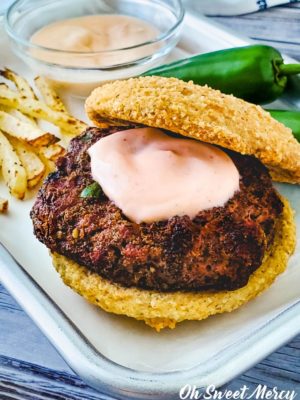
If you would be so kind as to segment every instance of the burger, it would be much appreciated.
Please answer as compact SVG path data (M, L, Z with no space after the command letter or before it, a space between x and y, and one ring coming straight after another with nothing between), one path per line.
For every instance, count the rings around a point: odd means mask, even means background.
M260 107L212 89L170 78L154 77L141 77L106 84L94 90L86 102L86 112L94 125L72 140L67 154L58 160L56 171L49 175L39 192L31 213L36 237L49 248L56 269L66 284L89 301L107 311L141 320L158 331L165 327L174 328L177 323L186 320L201 320L215 314L233 311L267 289L284 270L295 247L296 236L293 212L288 201L277 192L271 179L294 184L300 183L300 145L294 138L290 130L275 120Z

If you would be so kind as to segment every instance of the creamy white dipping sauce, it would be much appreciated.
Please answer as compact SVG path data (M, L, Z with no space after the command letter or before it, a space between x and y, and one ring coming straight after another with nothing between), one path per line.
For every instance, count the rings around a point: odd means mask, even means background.
M139 47L129 50L114 52L111 50L124 49L154 40L158 36L159 32L154 26L141 19L124 15L92 15L69 19L62 20L50 24L44 27L33 34L31 38L32 43L48 49L58 50L61 52L46 52L42 49L32 49L32 54L37 58L51 63L76 67L92 68L120 64L139 59L153 53L158 46L152 45Z
M230 157L223 151L212 145L189 139L180 139L169 136L159 129L149 128L140 128L118 132L102 139L95 143L88 151L91 158L91 167L93 179L99 183L107 197L115 203L129 219L137 223L158 221L168 219L176 215L180 216L187 215L191 218L195 217L199 211L218 206L223 206L234 194L239 188L239 172Z

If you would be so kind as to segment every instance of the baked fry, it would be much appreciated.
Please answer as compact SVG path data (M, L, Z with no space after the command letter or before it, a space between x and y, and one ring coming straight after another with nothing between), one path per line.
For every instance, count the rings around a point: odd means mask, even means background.
M25 78L22 77L13 71L7 68L4 69L6 70L0 71L0 72L2 76L14 83L19 93L23 96L33 99L37 99L33 89ZM10 113L15 116L22 120L27 120L27 122L31 122L36 125L36 122L35 118L26 115L21 113L17 110L11 109ZM17 112L20 115L16 115Z
M0 213L4 213L7 212L8 208L8 200L0 197Z
M39 90L45 102L52 110L68 114L67 110L60 97L59 96L52 87L48 80L41 76L37 76L34 81L36 86Z
M34 126L37 126L35 119L29 117L16 109L11 108L3 105L0 105L0 111L3 111L21 120L21 121L29 123Z
M42 179L45 173L46 169L45 165L43 163L36 153L27 144L16 139L12 137L8 137L9 140L13 147L16 151L25 169L27 176L27 187L30 189L35 187Z
M47 159L52 161L56 161L58 157L59 157L65 154L65 148L60 145L61 144L56 143L49 146L42 146L39 150L40 153Z
M34 126L30 123L22 121L19 119L3 111L0 111L0 129L12 136L18 139L29 143L34 146L41 146L50 144L54 143L59 140L56 136L50 133L42 131L38 126Z
M25 78L22 77L13 71L7 68L4 68L6 69L0 71L0 75L1 75L5 78L13 82L20 93L23 96L34 99L37 99L33 89Z
M51 109L48 105L41 101L24 97L7 87L7 85L0 84L0 103L9 107L18 109L20 111L32 117L42 119L52 123L58 126L63 130L71 134L77 135L81 133L87 126L85 123L68 114Z
M40 150L43 148L36 148L36 153L42 161L45 166L46 170L45 171L45 176L54 171L56 167L55 162L45 157L42 151Z
M24 198L27 189L33 188L40 183L45 174L55 169L55 161L65 153L65 145L74 137L86 129L87 125L69 114L64 104L47 79L39 76L35 78L35 84L40 93L42 100L37 97L33 88L27 80L12 70L6 68L0 71L0 75L14 84L16 90L1 81L0 86L0 165L5 181L12 195L20 199ZM39 127L39 120L43 120L51 123L60 128L61 140L53 134L45 131ZM7 203L0 198L0 212L5 209Z
M15 197L19 199L23 199L25 195L26 191L27 183L27 179L26 172L16 152L4 134L0 130L0 164L2 167L2 174L5 182L8 187L11 194Z
M6 110L2 110L5 111L11 115L22 121L30 124L33 126L37 127L37 124L34 118L30 118L30 117L24 114L16 109L14 109L7 107Z
M59 96L55 91L51 85L51 84L47 79L47 78L40 76L39 76L35 78L35 84L36 86L39 90L42 96L45 103L53 110L59 112L64 113L68 116L68 112L64 104ZM70 139L70 132L65 130L61 129L61 133L64 137L65 134L69 140L67 140L67 143Z

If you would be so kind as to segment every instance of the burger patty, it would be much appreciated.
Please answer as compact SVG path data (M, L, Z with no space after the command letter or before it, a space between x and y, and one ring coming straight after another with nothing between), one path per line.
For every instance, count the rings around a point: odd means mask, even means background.
M261 265L264 255L272 243L277 221L283 211L283 205L273 186L267 169L256 158L227 151L240 172L240 190L223 206L199 212L194 219L184 216L175 216L167 220L150 223L137 224L129 220L113 202L109 200L100 188L94 197L82 197L82 191L94 182L91 175L90 160L87 149L98 140L119 130L132 129L133 126L104 129L89 128L78 137L72 140L68 153L57 161L57 170L49 175L40 191L31 213L35 235L52 251L63 255L105 278L122 286L163 291L170 291L234 290L247 284L250 275Z

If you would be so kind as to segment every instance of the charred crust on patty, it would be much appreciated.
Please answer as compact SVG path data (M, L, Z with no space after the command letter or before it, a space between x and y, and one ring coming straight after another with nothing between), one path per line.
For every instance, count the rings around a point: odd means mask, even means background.
M187 216L180 217L176 216L165 221L137 224L127 219L116 205L107 198L103 192L98 198L81 198L80 194L84 188L93 183L87 149L98 140L108 135L136 126L131 125L104 129L89 128L80 136L72 140L68 153L57 161L57 170L48 177L39 193L31 213L37 238L51 250L68 258L107 279L123 286L162 291L177 291L234 290L246 285L250 276L261 264L266 252L272 244L277 221L282 213L283 205L272 183L268 172L261 162L252 156L244 156L226 149L240 172L240 189L224 206L202 211L192 220Z

